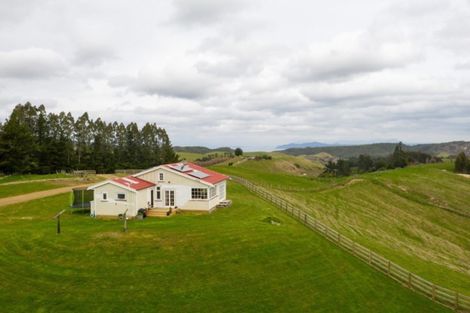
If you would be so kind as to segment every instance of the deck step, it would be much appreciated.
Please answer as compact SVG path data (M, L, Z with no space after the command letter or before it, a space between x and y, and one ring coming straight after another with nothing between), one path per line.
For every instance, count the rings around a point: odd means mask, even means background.
M170 211L169 209L148 209L147 212L147 217L168 217L173 215L177 212L174 209Z

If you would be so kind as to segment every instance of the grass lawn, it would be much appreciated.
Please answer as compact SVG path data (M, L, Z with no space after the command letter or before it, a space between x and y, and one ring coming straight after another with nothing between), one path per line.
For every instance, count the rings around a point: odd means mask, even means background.
M210 215L183 214L166 219L147 219L143 221L130 221L128 234L121 231L122 222L115 220L97 220L81 214L66 213L63 217L63 234L55 235L55 224L51 217L67 205L68 195L55 196L24 204L0 208L0 307L6 312L251 312L452 312L404 288L333 245L255 196L239 185L229 184L228 195L235 203L231 208L221 209ZM272 225L262 220L268 217L276 217L281 220L281 225Z
M27 174L23 175L13 175L0 177L0 184L15 182L34 180L54 179L61 178L69 178L74 177L68 174L47 174L43 175L35 174Z
M36 182L32 183L27 183L16 185L8 185L0 186L0 198L8 197L13 196L30 193L33 192L59 188L62 186L58 184L53 182Z
M214 166L216 170L245 177L257 183L272 184L275 192L309 212L320 220L344 234L408 269L435 283L470 294L470 219L448 211L451 210L470 214L470 179L454 174L449 163L426 165L373 173L344 178L315 178L292 175L275 170L271 161L251 161L235 166ZM290 188L282 189L282 185Z

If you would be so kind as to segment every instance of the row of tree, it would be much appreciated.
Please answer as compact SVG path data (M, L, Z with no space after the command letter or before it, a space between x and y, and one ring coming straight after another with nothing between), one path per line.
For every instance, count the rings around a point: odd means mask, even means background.
M43 105L37 107L27 103L15 107L6 121L0 125L0 171L7 174L16 173L50 173L64 170L83 169L93 169L100 173L107 173L119 168L145 168L164 163L178 161L178 156L174 151L169 138L165 130L155 124L146 123L141 129L136 123L125 124L116 122L108 123L100 119L92 120L86 112L76 119L69 113L62 112L58 114L48 113Z
M441 162L443 160L425 153L412 151L406 151L403 149L403 145L400 141L395 148L393 153L387 157L379 157L373 158L368 155L360 155L359 157L346 160L341 159L335 162L329 161L326 165L324 174L330 176L350 176L353 172L362 173L371 172L381 170L398 168L402 168L414 164Z
M466 173L466 174L470 173L470 161L464 152L462 152L458 154L455 160L455 172L460 173Z

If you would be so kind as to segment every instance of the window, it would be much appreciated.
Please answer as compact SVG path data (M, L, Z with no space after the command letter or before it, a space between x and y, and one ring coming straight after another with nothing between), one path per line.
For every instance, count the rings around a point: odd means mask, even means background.
M207 199L208 194L207 193L207 189L203 188L192 188L191 191L191 198L194 199Z
M157 200L161 200L161 187L157 187L156 190L156 198Z
M159 173L159 180L162 181L164 180L164 177L163 173Z
M214 198L216 195L216 189L215 187L211 187L210 190L210 198Z
M124 201L126 200L126 195L123 193L118 193L117 196L117 200Z
M102 193L102 200L107 200L107 193Z

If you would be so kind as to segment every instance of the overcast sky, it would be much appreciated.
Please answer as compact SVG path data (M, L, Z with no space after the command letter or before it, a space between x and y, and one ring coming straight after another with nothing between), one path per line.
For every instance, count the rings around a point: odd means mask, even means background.
M154 122L167 129L174 145L241 146L248 150L267 149L289 142L367 142L376 141L435 142L470 139L470 0L357 1L265 0L170 0L149 1L103 0L51 1L1 0L0 8L0 119L5 119L15 104L29 101L36 105L44 104L49 111L70 111L77 116L87 110L93 118L101 117L108 121Z

